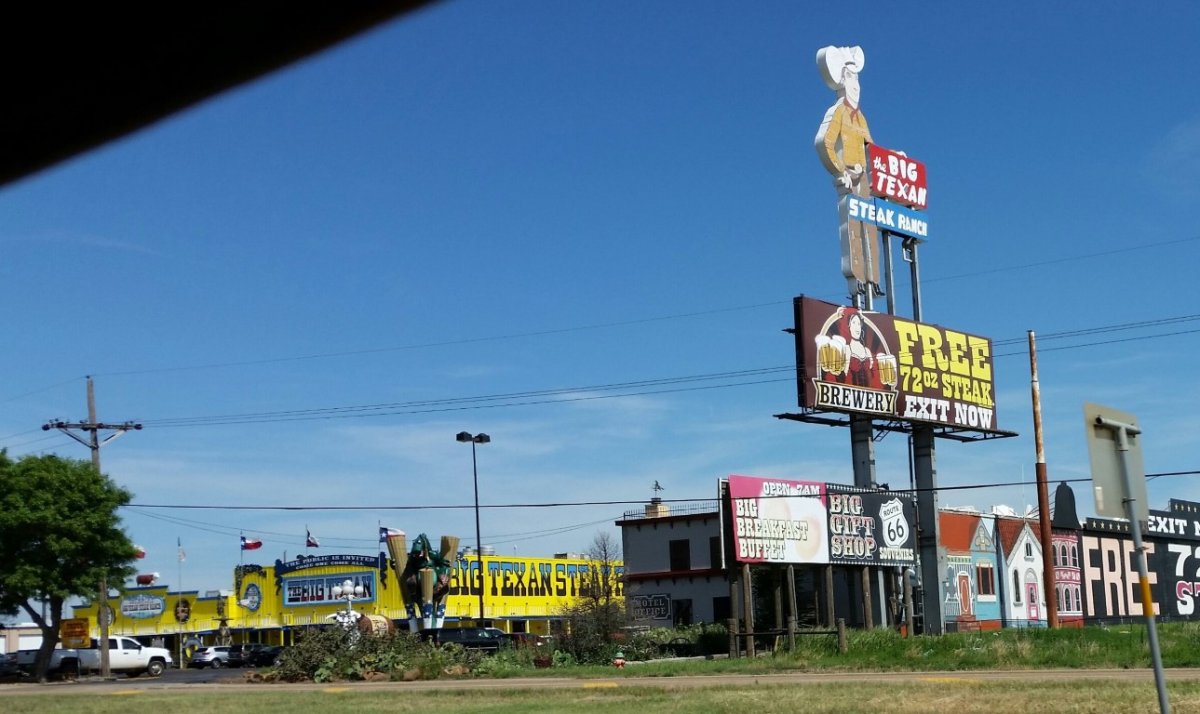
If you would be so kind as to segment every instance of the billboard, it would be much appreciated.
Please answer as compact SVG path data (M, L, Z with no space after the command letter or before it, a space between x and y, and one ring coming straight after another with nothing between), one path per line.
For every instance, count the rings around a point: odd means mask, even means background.
M870 168L871 194L907 206L924 210L927 206L927 175L925 165L901 152L889 150L875 144L868 144Z
M825 500L825 483L771 479L737 475L729 477L730 521L734 558L738 563L825 564L829 562L828 521Z
M339 598L333 595L333 587L342 585L348 579L354 585L363 587L363 595L354 597L354 602L359 603L373 602L375 598L375 571L343 573L304 577L283 578L284 601L283 606L290 607L346 603L345 597Z
M800 296L794 300L799 405L816 410L855 413L892 420L924 422L983 432L999 432L995 411L992 340L935 325L915 322L902 317L841 306Z
M63 619L60 624L60 638L62 646L68 648L87 648L90 643L90 626L88 618Z
M915 503L912 495L864 489L827 483L826 490L830 544L830 563L845 565L888 566L905 566L914 564L916 555L915 522Z
M734 561L741 563L860 565L865 566L907 566L915 563L916 551L915 526L915 503L912 495L817 482L733 475L728 478L729 505L727 533L731 533Z
M929 237L928 220L924 215L879 198L864 199L853 195L848 195L841 198L842 208L849 219L870 223L891 232L923 240Z

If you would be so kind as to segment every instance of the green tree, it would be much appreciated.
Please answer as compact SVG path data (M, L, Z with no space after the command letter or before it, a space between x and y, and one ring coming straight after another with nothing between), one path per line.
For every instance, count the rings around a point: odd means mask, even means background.
M617 650L616 638L621 635L625 620L622 577L617 568L620 556L619 546L608 532L598 532L585 556L591 561L588 569L581 578L581 591L579 600L562 612L565 628L561 646L580 662L602 663L612 659L612 653Z
M58 642L58 630L66 600L74 596L95 597L102 578L118 584L135 572L130 565L136 556L134 546L122 529L117 510L131 501L131 494L97 471L90 462L52 456L25 456L15 463L0 450L0 613L12 615L23 609L42 630L43 641L36 660L35 676L44 682L51 653ZM46 602L47 613L44 618L35 603Z

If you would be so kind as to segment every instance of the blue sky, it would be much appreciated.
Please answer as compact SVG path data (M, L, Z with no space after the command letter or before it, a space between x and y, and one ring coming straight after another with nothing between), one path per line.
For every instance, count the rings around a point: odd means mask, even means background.
M1048 467L1052 479L1088 477L1081 403L1107 403L1140 417L1148 472L1192 470L1200 388L1189 367L1200 346L1195 319L1056 340L1055 333L1193 316L1200 231L1189 220L1200 196L1200 61L1192 37L1200 12L1192 3L1041 3L824 6L815 4L447 2L419 12L0 191L0 286L11 347L0 355L0 443L14 455L47 452L87 459L86 449L40 424L86 416L84 375L94 375L101 420L143 420L148 428L105 446L102 466L142 504L238 506L468 506L448 509L329 511L126 509L127 530L150 554L142 565L177 586L176 538L186 547L185 589L230 588L239 531L267 542L258 561L301 551L306 524L330 552L374 552L377 524L474 541L470 449L454 440L457 431L487 432L494 440L477 452L483 505L647 500L656 480L668 499L712 497L718 478L734 473L852 483L846 430L782 422L771 415L795 409L790 299L799 293L842 302L834 190L811 145L832 94L822 82L813 57L826 44L863 46L862 103L876 141L926 162L932 239L921 250L925 320L996 340L997 422L1020 437L974 444L938 443L938 482L946 487L1025 480L1027 486L943 493L942 505L1035 504L1026 330L1038 331ZM483 541L501 552L535 556L584 549L630 505L483 509ZM878 480L900 487L908 482L904 440L891 435L877 445ZM1150 481L1151 507L1200 495L1187 475ZM586 387L765 369L765 373L624 389L609 399ZM540 392L555 393L514 399L301 414L310 410ZM213 415L254 415L235 425L193 421ZM1082 513L1092 510L1087 489L1076 487Z

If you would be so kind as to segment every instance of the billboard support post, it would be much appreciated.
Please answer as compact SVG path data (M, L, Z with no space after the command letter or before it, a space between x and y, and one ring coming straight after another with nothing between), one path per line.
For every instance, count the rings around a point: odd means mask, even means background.
M1129 435L1137 436L1141 433L1140 427L1133 424L1115 420L1100 415L1095 417L1095 425L1112 431L1115 437L1120 472L1125 494L1124 501L1136 556L1143 613L1146 617L1148 637L1160 710L1164 714L1169 714L1170 708L1165 686L1165 679L1156 627L1154 607L1148 575L1146 552L1141 533L1143 524L1138 518L1138 506L1133 485L1134 476L1131 472ZM1139 473L1136 478L1144 478L1144 474Z
M786 568L788 613L787 622L787 632L789 652L795 652L795 637L797 614L797 604L795 586L795 578L794 565L789 563Z
M742 563L742 603L745 638L745 649L747 658L754 658L756 654L754 638L753 634L755 630L753 593L750 567L749 563Z
M927 425L913 424L913 459L917 490L918 552L923 618L923 634L943 634L942 597L939 586L940 576L938 561L938 496L936 488L936 468L933 429Z
M874 488L876 484L875 473L875 458L873 437L873 427L871 418L862 415L852 414L849 419L849 427L851 440L854 480L855 486L862 488Z

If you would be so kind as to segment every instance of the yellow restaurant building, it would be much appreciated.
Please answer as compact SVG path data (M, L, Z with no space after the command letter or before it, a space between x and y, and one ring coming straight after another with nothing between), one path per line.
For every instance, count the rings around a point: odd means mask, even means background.
M395 622L398 629L406 629L408 620L397 575L385 552L375 556L345 554L304 556L285 562L278 560L272 565L243 564L235 567L233 588L202 595L197 591L171 591L167 585L128 588L109 602L111 634L126 635L175 650L187 646L241 643L292 644L297 630L333 623L332 614L347 607L347 600L334 598L333 588L347 580L363 587L363 595L354 599L351 606L359 613L379 615ZM597 563L578 557L532 558L483 555L481 559L471 554L457 561L451 570L445 616L447 628L478 621L480 587L483 592L483 619L508 632L551 633L563 609L582 601ZM75 618L88 618L94 636L99 636L94 602L74 607ZM613 564L617 594L623 597L622 564Z

